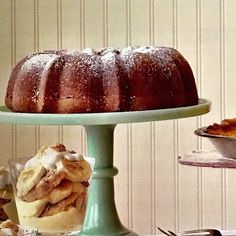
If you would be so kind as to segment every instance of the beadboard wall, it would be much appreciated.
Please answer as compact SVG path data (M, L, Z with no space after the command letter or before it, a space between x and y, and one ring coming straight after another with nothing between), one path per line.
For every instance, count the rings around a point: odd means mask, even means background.
M200 97L211 99L213 104L211 112L201 117L186 118L177 120L117 125L115 132L115 148L114 152L115 164L119 169L119 175L115 177L115 188L117 207L121 219L123 223L141 235L155 235L158 226L174 230L182 230L192 228L205 227L236 228L236 170L230 170L188 167L177 164L177 157L186 152L196 149L213 148L208 141L197 138L192 132L197 128L227 118L236 116L235 96L236 86L235 76L236 72L235 60L236 46L236 0L49 0L0 0L0 100L3 105L8 78L12 68L22 57L31 52L38 50L68 48L79 49L87 47L99 48L109 46L123 47L130 45L157 45L175 47L184 55L191 65L195 75ZM62 142L69 146L86 154L86 135L82 126L34 126L10 125L0 124L0 145L1 155L0 164L6 165L7 159L33 155L41 145Z

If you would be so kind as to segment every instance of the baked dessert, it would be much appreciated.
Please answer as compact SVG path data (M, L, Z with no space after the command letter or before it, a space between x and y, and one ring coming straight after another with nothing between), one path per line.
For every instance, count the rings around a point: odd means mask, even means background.
M11 183L10 173L9 172L5 167L1 166L0 169L0 222L9 219L13 220L14 222L18 222L17 212L15 204L13 191Z
M54 51L52 50L34 53L27 56L17 63L11 74L9 81L5 98L5 103L8 108L15 112L56 113L110 112L121 111L135 111L189 106L198 104L198 96L194 76L189 64L185 58L176 50L172 48L162 47L129 47L121 49L108 48L97 51L90 49L86 49L80 52L67 50Z
M74 151L68 150L63 144L56 144L58 145L42 147L36 155L25 163L24 169L20 173L16 183L16 194L15 199L19 217L20 224L30 226L36 228L41 232L60 232L77 230L81 229L85 215L85 211L89 182L92 172L90 164L84 159L82 155Z
M226 119L222 120L220 124L216 123L213 124L208 126L206 129L206 131L208 134L217 135L228 136L232 137L236 137L236 118L232 118L234 119Z
M3 236L36 236L38 235L38 231L36 229L30 228L23 226L21 226L12 221L8 219L8 220L3 221L0 225L0 235Z

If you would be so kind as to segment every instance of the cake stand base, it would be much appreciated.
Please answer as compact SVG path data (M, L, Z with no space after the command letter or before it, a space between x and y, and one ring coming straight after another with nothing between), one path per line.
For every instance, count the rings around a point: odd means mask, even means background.
M77 235L80 236L89 236L93 235L100 236L137 236L139 235L135 233L124 228L124 230L115 232L114 231L110 232L103 233L105 232L103 230L102 233L96 232L98 231L94 232L90 232L88 235L86 232L81 232Z
M95 158L95 162L92 183L90 187L88 203L85 219L82 230L78 235L83 236L87 236L92 235L101 236L130 235L137 236L137 235L124 227L121 223L119 219L115 204L114 197L114 181L113 177L118 173L118 169L113 166L113 145L114 131L115 125L85 125L87 136L88 156Z

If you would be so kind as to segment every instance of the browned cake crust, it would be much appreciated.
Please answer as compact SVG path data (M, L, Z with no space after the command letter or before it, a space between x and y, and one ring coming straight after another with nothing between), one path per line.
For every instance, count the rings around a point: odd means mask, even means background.
M180 53L175 49L163 47L128 47L123 49L103 49L99 51L85 50L80 52L63 50L59 51L47 51L31 54L21 60L13 70L8 85L5 100L6 106L14 112L60 113L101 112L126 111L134 111L177 107L195 105L198 103L198 96L194 77L191 69L188 63Z
M236 135L236 118L232 118L234 119L224 119L220 124L214 123L214 124L209 126L206 128L206 132L210 134L217 135L230 136L235 137Z

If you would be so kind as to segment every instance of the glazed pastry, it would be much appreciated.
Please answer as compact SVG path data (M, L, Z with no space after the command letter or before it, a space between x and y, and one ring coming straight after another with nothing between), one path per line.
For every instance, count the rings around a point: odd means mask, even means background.
M209 134L218 135L227 136L236 137L236 118L232 118L234 119L224 119L220 124L216 123L213 123L215 124L209 126L206 128L206 132Z

